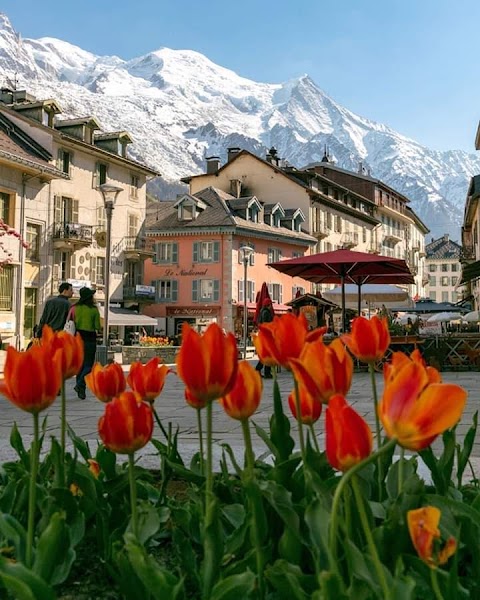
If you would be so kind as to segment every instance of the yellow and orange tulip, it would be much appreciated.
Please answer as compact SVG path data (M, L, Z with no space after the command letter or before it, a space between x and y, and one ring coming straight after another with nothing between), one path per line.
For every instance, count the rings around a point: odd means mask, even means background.
M238 420L244 420L249 418L258 408L261 398L263 386L260 373L255 369L246 361L241 361L238 366L237 375L232 389L224 396L220 399L220 403L223 407L226 413L231 417Z
M466 402L467 392L458 385L441 383L441 376L436 369L426 366L417 350L409 357L402 352L393 353L391 364L385 365L384 372L385 383L383 396L379 408L379 416L388 437L397 439L398 443L405 448L417 451L429 446L437 436L455 425L461 417Z
M8 347L4 371L4 378L0 383L0 393L16 406L23 410L34 414L42 411L47 408L53 403L62 384L63 377L62 368L62 355L59 349L52 354L50 346L42 345L31 347L28 352L19 352L12 347Z
M92 459L88 459L87 461L89 466L89 470L95 478L96 480L99 477L101 470L99 463L96 460Z
M103 366L99 363L95 363L90 373L85 376L85 383L94 395L101 401L106 403L111 401L115 397L122 393L126 387L126 380L121 365L117 363L113 363Z
M194 398L202 402L209 402L218 399L228 393L234 384L238 367L238 351L235 337L230 333L225 334L221 328L215 323L211 324L202 336L194 330L185 322L182 328L182 345L176 357L177 373Z
M201 409L205 408L208 403L208 402L201 400L198 399L192 395L188 388L185 388L185 392L184 393L186 402L193 408L197 409Z
M150 441L153 430L153 416L150 404L142 400L139 395L134 392L126 391L121 394L105 405L105 414L99 419L98 429L100 437L107 448L113 452L123 454L130 454L143 447Z
M300 419L303 424L308 425L313 425L318 420L321 415L322 409L322 403L316 398L311 395L303 386L299 386L300 414ZM294 418L297 419L297 413L295 395L295 390L293 390L288 397L288 403L291 411Z
M305 389L311 396L321 402L327 402L335 394L346 395L351 386L353 371L353 362L340 339L335 339L330 345L325 345L322 339L305 344L303 351L298 359L291 359L290 363L292 372L300 387Z
M132 363L130 369L127 381L132 390L138 393L146 401L153 403L156 397L159 396L163 389L166 377L171 371L166 365L160 363L159 357L154 357L147 363L143 365L139 362Z
M388 326L388 319L375 316L370 319L362 317L357 317L353 322L351 332L342 336L342 339L349 349L352 354L359 360L367 363L380 361L383 358L390 344L391 339Z
M59 350L61 355L61 367L64 380L72 377L78 373L82 367L84 358L84 348L83 341L79 334L72 335L64 331L54 332L47 324L43 329L41 345L49 347L52 354Z
M429 506L418 509L408 511L407 516L407 520L410 537L413 545L419 556L429 567L434 568L447 562L450 557L455 553L457 545L456 540L452 537L448 538L444 546L435 554L435 544L440 538L440 532L438 527L441 515L441 511L437 507Z
M372 450L372 433L368 425L362 417L349 405L344 397L340 395L334 395L330 400L326 412L326 454L329 462L333 468L345 472L353 466L369 456Z

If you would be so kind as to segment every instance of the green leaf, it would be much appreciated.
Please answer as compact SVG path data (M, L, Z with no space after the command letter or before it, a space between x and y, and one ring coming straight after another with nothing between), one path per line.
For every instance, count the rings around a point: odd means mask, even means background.
M296 536L297 540L301 541L299 530L299 517L293 505L290 492L289 492L282 486L273 481L267 480L259 481L258 483L263 495L267 501L277 513L291 531Z
M319 565L326 569L331 563L330 553L328 545L329 533L330 514L319 499L314 499L307 507L305 511L305 522L308 528L310 539L317 551Z
M355 577L363 581L369 585L372 590L376 590L378 593L378 585L375 577L371 572L364 555L350 539L345 539L344 546L346 552L347 560L351 577Z
M277 560L274 565L266 570L266 576L277 592L279 600L310 600L312 592L317 588L315 576L304 574L298 565L292 564L284 560Z
M414 600L416 596L415 592L416 584L414 579L406 576L401 576L403 577L393 579L392 600Z
M0 577L4 585L13 595L16 600L56 600L56 596L52 588L39 577L27 568L21 563L13 563L0 556Z
M344 587L341 578L336 572L328 571L322 571L318 578L320 586L320 593L313 596L314 600L350 600L350 598L344 591Z
M290 435L290 421L284 414L280 391L277 379L275 379L273 389L274 411L270 421L270 437L273 447L273 451L277 462L283 462L289 458L296 444Z
M26 531L23 527L13 516L6 514L0 514L0 531L3 536L14 545L16 553L17 560L24 562L26 553L26 538L27 536Z
M161 521L158 509L146 502L142 502L137 506L138 516L138 539L141 544L144 544L158 532L161 525ZM127 530L126 537L132 532L132 523L130 520Z
M103 445L98 446L95 458L99 464L101 469L105 475L106 479L110 480L115 478L117 474L116 471L116 462L117 458L115 453L112 452Z
M213 589L209 600L237 600L247 598L254 591L255 583L255 575L250 571L243 572L245 573L230 576L217 583Z
M244 505L236 503L238 504L227 504L222 507L222 513L234 528L238 528L244 523L245 519L245 513L246 513Z
M464 517L470 520L475 526L480 528L480 512L469 506L465 503L446 497L438 495L426 495L426 501L441 510L451 510L454 515L458 517Z
M54 585L61 583L66 580L76 556L70 540L69 531L65 521L65 515L60 513L55 513L52 517L48 526L41 535L36 548L35 557L33 568L34 573L38 575L44 580Z
M74 448L78 451L85 461L92 458L92 456L88 444L81 438L77 436L71 426L67 424L67 429L68 435L73 444Z
M11 430L10 439L10 444L17 453L22 463L26 469L29 469L30 462L30 458L29 454L25 449L21 435L19 431L16 423L15 422Z
M222 562L224 547L224 539L223 532L220 520L220 513L218 500L214 497L207 500L211 505L207 507L203 539L204 557L202 565L202 576L204 588L204 596L209 597L209 593L214 583L218 578L220 567Z
M470 457L476 437L478 421L478 411L473 415L472 424L466 434L463 443L463 448L458 445L457 452L457 477L458 487L461 488L462 482L463 474L470 458Z

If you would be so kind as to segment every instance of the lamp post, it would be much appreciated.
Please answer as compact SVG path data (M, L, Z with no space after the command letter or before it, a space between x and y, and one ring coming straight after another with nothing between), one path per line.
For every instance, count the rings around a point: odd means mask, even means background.
M254 250L249 246L244 245L239 248L241 255L241 260L243 264L244 268L244 283L243 287L244 295L244 304L243 327L243 359L246 359L247 348L248 328L248 322L247 299L247 274L249 261L252 254Z
M103 345L105 348L105 353L107 353L108 343L110 288L111 238L111 229L112 215L115 202L118 195L124 189L113 185L105 183L96 188L102 193L106 217L107 228L106 235L105 282L104 322L103 323ZM104 357L106 361L107 356Z

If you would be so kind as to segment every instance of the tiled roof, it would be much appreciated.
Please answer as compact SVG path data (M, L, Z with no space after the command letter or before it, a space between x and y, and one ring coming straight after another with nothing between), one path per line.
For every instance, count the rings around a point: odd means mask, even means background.
M432 242L426 245L426 258L435 260L444 259L454 260L460 258L461 246L455 242L449 239L448 234L436 240L432 240Z

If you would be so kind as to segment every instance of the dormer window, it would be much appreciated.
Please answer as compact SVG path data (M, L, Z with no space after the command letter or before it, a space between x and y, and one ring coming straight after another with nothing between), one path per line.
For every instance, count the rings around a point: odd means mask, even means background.
M276 212L272 214L272 226L276 227L280 227L281 219L281 215L278 210Z
M196 219L201 212L207 208L207 204L197 197L186 194L181 196L178 201L174 204L173 208L177 210L177 216L180 221L192 221Z
M195 219L195 206L196 205L192 204L183 203L179 208L179 219L182 220L186 221L186 220L190 221Z
M257 206L256 205L252 205L249 209L249 219L251 222L258 223L258 219L259 211Z

